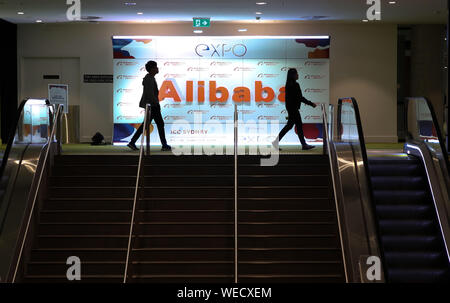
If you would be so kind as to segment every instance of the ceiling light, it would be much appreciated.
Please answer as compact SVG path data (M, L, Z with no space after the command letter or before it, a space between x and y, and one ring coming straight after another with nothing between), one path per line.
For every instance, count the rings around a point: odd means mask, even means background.
M134 2L125 2L124 4L127 6L134 6L137 4Z
M361 20L364 22L368 22L370 20L365 19Z
M256 12L256 15L262 15L264 13L260 12Z
M396 4L396 1L389 1L389 4Z
M42 20L38 19L40 20L36 20L36 23L42 23Z
M248 30L244 28L242 29L238 29L238 32L245 32Z
M20 15L24 15L24 12L21 12L21 11L16 14Z
M140 15L143 15L143 12L139 12L136 14Z
M265 5L268 3L266 2L256 2L256 5Z
M201 30L194 30L193 32L197 34L200 34L204 32Z

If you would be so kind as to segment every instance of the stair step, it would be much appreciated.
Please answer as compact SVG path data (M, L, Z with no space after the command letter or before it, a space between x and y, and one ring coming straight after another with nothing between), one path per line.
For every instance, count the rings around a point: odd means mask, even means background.
M176 275L185 275L195 272L196 274L209 275L219 274L230 275L234 273L234 264L231 259L230 261L208 261L186 262L179 261L161 262L148 261L146 262L130 262L130 273L134 275L151 275L155 274ZM102 262L81 261L81 266L82 280L84 275L118 275L123 274L125 267L125 260L118 262L112 262L108 261ZM70 266L63 262L29 262L27 268L27 275L60 275L65 274Z
M268 262L238 262L239 275L265 275L263 274L272 275L325 275L331 273L343 274L342 262L338 261L314 261L316 262L308 261L272 261Z

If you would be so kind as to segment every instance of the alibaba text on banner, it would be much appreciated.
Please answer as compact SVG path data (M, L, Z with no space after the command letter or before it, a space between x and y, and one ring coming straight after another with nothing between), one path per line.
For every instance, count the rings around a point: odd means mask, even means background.
M284 89L288 68L296 68L299 73L299 83L306 98L317 104L329 102L329 48L330 42L329 37L154 37L113 37L114 61L114 144L127 143L138 126L142 123L144 110L138 106L142 92L142 80L146 73L145 64L149 59L158 62L159 72L155 77L160 89L159 97L169 144L189 144L193 145L212 144L233 144L233 133L234 104L238 104L239 134L239 144L253 145L270 143L276 136L280 128L286 124L287 113L284 104ZM322 140L322 123L320 107L302 106L301 111L306 139L312 142ZM295 132L289 132L283 140L283 144L300 144ZM159 144L159 138L154 127L150 138L153 144Z

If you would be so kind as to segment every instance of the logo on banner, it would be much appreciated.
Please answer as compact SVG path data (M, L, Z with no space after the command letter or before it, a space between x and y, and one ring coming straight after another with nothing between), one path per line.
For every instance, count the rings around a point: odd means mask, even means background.
M179 66L186 65L186 63L184 62L171 62L167 61L169 62L164 62L164 64L162 65L167 66Z
M118 80L134 80L139 78L139 76L129 75L119 75L115 78Z
M232 76L232 74L212 74L211 73L210 78L231 78Z
M166 116L165 115L164 120L168 121L179 120L184 120L185 118L185 116Z
M124 61L118 61L116 64L116 66L133 66L138 65L138 62Z
M237 57L244 57L247 52L247 47L243 44L240 43L232 45L223 43L218 45L210 44L198 44L195 48L195 53L200 57L208 56L211 57L217 56L218 57L223 57L226 55L231 54Z
M318 80L325 78L325 75L307 75L303 78L305 79Z
M308 93L322 93L328 90L326 89L318 89L312 88L308 88L303 92Z
M117 120L133 120L140 117L140 116L135 115L129 116L121 116L123 115L119 116L118 115Z
M185 106L182 104L166 104L162 107L165 108L181 108Z
M232 106L231 104L223 104L215 103L211 105L211 108L228 108Z
M256 64L259 66L275 66L279 64L280 64L280 62L270 61L260 61Z
M183 78L187 75L183 74L166 74L165 73L164 78Z
M234 71L246 72L253 71L257 68L251 67L236 67L235 66Z
M267 116L261 115L263 116L258 116L258 118L256 119L261 120L279 120L279 116Z
M120 94L122 93L125 94L130 94L134 92L135 90L136 89L132 89L120 88L119 90L118 88L116 92Z
M265 74L261 73L256 76L259 78L275 78L279 76L279 74Z
M259 104L256 106L259 108L276 108L280 105L278 104L261 104L263 103Z
M226 120L230 120L234 117L230 116L212 116L211 115L210 120L222 120L220 121Z
M117 105L117 107L130 106L135 105L135 103L131 102L118 102Z
M228 62L216 61L212 61L210 64L210 66L227 66L232 64L232 62Z
M188 71L192 71L196 72L203 71L209 71L209 68L201 67L190 67L186 70Z
M257 111L253 110L238 110L238 113L245 114L253 114Z
M322 66L327 64L329 62L321 61L305 61L304 65L307 66Z
M202 114L205 114L209 112L209 110L190 110L186 113L191 115L194 114L198 113Z

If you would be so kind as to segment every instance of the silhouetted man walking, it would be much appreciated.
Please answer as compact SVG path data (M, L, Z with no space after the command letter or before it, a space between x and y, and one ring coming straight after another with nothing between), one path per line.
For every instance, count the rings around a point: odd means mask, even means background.
M145 66L148 73L143 80L143 85L144 87L142 96L139 105L141 108L145 108L147 103L151 105L151 114L149 124L154 119L157 126L160 139L162 146L162 151L170 151L171 147L167 143L165 136L164 122L161 113L161 108L159 102L159 92L157 84L155 79L155 75L158 74L159 70L155 61L148 61ZM144 123L142 123L136 132L127 146L134 150L137 150L135 143L143 132Z

